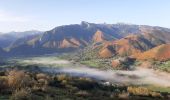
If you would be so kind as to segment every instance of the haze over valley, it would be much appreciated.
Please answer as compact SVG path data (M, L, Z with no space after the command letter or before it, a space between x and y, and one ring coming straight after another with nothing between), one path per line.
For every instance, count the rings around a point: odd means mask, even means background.
M73 2L67 1L34 1L32 0L23 2L19 0L13 1L8 0L0 2L0 100L170 100L170 33L169 18L170 16L167 10L170 10L168 5L169 1L145 1L138 1L129 0L129 2L125 1L108 1L86 0ZM135 24L128 24L130 23L137 23ZM161 2L164 6L160 5Z

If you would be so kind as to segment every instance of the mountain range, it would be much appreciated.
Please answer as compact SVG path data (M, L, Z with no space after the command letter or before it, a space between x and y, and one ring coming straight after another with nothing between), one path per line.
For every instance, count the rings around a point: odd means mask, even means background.
M92 51L94 50L98 52L97 54L102 58L108 58L114 56L131 56L136 57L136 55L140 55L140 53L143 53L154 48L163 44L168 44L170 41L170 29L161 27L154 26L140 25L135 25L119 23L117 24L104 24L106 23L101 24L89 23L84 21L79 24L75 24L59 26L51 30L45 32L35 31L17 32L13 32L6 34L0 35L0 54L1 56L8 55L6 56L28 55L43 54L63 52L68 52L78 50L88 46L88 45L92 45Z
M41 33L42 33L42 32L34 30L30 30L32 31L18 32L14 32L4 33L0 33L0 47L2 48L6 48L7 47L17 40L21 38L26 38L28 36L37 35Z

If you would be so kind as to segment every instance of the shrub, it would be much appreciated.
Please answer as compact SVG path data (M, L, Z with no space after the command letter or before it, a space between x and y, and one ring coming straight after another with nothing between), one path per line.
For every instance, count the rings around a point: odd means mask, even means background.
M79 91L75 94L78 96L90 96L90 94L86 91Z
M48 81L44 79L39 79L38 82L39 84L44 85L48 85Z
M0 76L0 92L2 92L4 88L5 90L8 86L7 83L8 85L7 78L8 77L2 76L4 77Z
M39 85L43 86L47 86L49 83L50 79L48 75L41 73L39 74L36 75L37 82L38 80Z
M36 79L39 80L40 79L44 79L49 80L49 76L45 74L41 73L40 73L36 75Z
M11 99L12 100L32 100L32 96L30 91L26 89L20 89L22 90L17 90L12 94Z
M25 72L24 71L20 71L12 70L14 71L10 71L7 77L8 81L9 88L10 87L13 89L18 89L26 87L30 85L31 85L32 81L29 75L25 74Z
M5 72L4 71L0 71L0 76L5 76Z
M60 81L66 80L67 79L67 75L63 74L59 75L57 75L57 79Z
M161 97L163 96L159 93L155 92L151 92L151 96L154 97Z
M150 92L147 88L141 87L128 87L127 90L128 92L134 95L144 95L148 96Z
M120 93L119 95L118 93L118 97L122 99L127 99L129 97L129 93Z

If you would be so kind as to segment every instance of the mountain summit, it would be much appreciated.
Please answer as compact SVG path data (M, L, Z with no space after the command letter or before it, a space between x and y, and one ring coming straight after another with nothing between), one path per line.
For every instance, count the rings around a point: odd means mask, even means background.
M65 25L57 27L49 31L44 32L44 33L20 38L10 43L10 46L6 47L8 51L8 54L13 55L23 55L38 54L42 54L60 52L68 52L83 48L91 44L101 43L105 45L101 51L99 52L106 52L103 54L108 53L105 51L109 51L110 53L115 53L121 55L128 55L136 53L142 52L158 45L164 43L168 43L170 39L170 29L165 28L148 26L144 25L140 25L118 24L101 24L89 23L84 21L80 23L82 24L77 24ZM104 49L104 47L108 48L107 46L109 42L109 49ZM110 49L111 46L114 49ZM110 51L108 50L113 50L115 51Z

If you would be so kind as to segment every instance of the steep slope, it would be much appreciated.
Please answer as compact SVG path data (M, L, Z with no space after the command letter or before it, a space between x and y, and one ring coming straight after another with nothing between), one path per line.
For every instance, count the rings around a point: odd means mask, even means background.
M100 53L104 51L105 51L105 54L110 56L107 57L110 57L114 55L124 56L135 55L135 54L143 52L156 46L166 43L170 43L170 29L159 27L154 27L143 25L139 25L137 30L137 26L129 25L129 27L126 25L119 25L116 27L118 27L123 30L128 30L127 32L133 32L129 30L132 30L134 31L134 34L130 34L130 35L126 37L109 43L107 41L103 46L103 48L99 51L99 55L102 57L104 57L103 53ZM110 55L110 51L106 50L108 46L112 46L114 49L111 50L117 51ZM135 33L135 32L139 32L140 33ZM109 52L107 54L106 51L107 51Z
M102 57L110 57L114 55L123 56L128 56L143 52L156 46L164 43L164 41L162 41L158 39L157 39L153 42L148 39L148 38L143 35L130 35L126 37L115 41L105 43L103 47L99 52L99 55ZM113 48L109 50L107 49L108 47ZM155 42L156 41L158 42ZM104 52L106 53L103 53Z
M26 39L21 40L16 42L12 45L10 46L9 51L12 54L17 54L16 51L20 54L28 54L32 52L32 54L36 54L41 52L46 53L61 52L77 50L77 49L86 47L90 44L95 44L93 48L95 48L97 44L101 43L103 48L99 50L99 55L102 57L110 57L114 55L126 56L142 52L152 48L163 43L168 43L170 40L169 36L170 34L170 29L163 28L159 27L154 27L143 25L139 25L117 24L97 24L85 22L80 23L82 24L75 24L60 26L53 29L49 31L44 32L42 35L40 35ZM23 53L23 47L27 47ZM114 49L107 49L111 47ZM169 35L166 37L164 36Z
M139 60L146 60L153 59L154 60L165 61L170 59L170 44L163 44L159 46L158 46L147 51L139 54L135 55L135 59L136 58Z
M99 30L97 30L93 36L93 39L92 39L94 43L102 42L107 41L114 39L114 38L111 37L113 36L103 33L105 32L103 32ZM118 38L117 37L117 39L118 39Z
M99 52L100 57L104 58L108 58L114 56L116 53L115 49L110 45L109 45L105 47Z
M158 27L154 27L140 26L139 28L142 34L144 34L144 35L149 37L147 38L151 37L154 37L161 40L167 42L165 43L170 43L170 29L166 28ZM149 39L152 40L152 38Z
M83 21L80 25L78 24L69 25L61 26L55 28L51 30L46 32L42 35L28 40L23 43L18 43L13 46L10 47L10 52L15 53L13 52L18 52L23 50L22 47L30 47L30 49L34 49L37 51L41 49L44 49L44 52L55 51L53 52L64 51L70 51L87 46L89 43L93 42L93 39L96 39L96 42L98 42L103 39L109 40L118 39L122 37L120 36L115 28L110 28L109 26L101 24L96 24L84 22ZM33 51L28 49L26 50L30 50L27 52ZM99 29L100 31L100 32L98 31ZM69 50L66 50L67 49ZM47 50L49 51L46 51Z
M100 30L96 30L98 31L94 34L93 39L94 42L101 42L105 40L105 38L103 32L100 31Z

